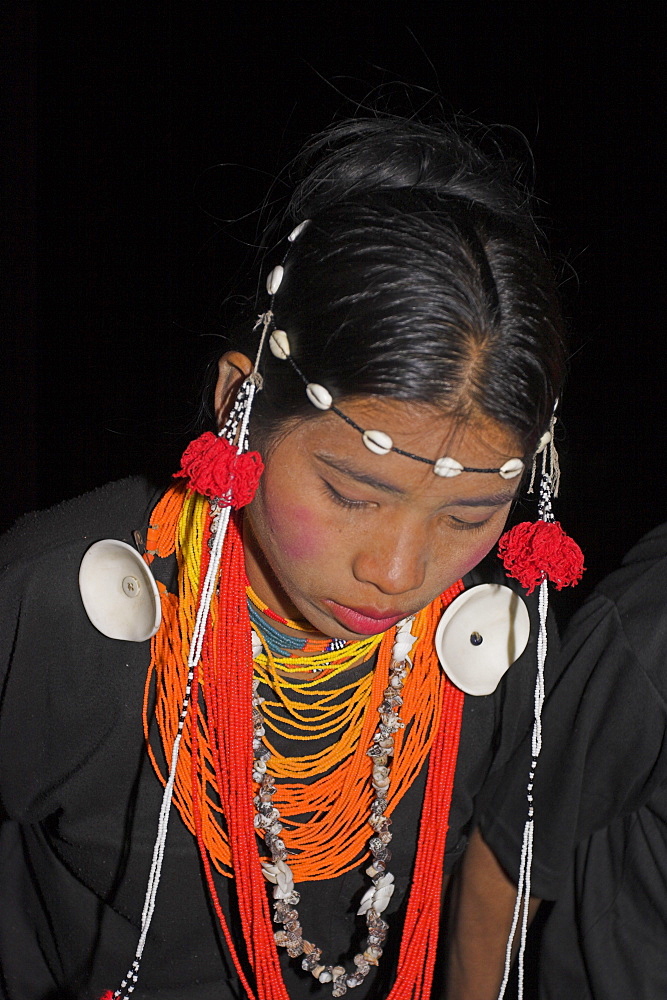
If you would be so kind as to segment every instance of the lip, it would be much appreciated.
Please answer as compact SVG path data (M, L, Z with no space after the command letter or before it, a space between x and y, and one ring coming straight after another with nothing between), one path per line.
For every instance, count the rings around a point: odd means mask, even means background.
M381 611L370 607L352 608L341 605L331 599L324 602L329 608L336 620L350 631L365 635L374 635L386 631L407 615L405 611L386 610Z

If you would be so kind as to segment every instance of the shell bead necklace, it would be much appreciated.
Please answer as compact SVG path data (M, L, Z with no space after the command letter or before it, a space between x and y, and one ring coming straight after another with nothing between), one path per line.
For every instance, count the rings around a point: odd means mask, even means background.
M358 915L365 915L368 934L365 950L354 956L354 970L349 972L341 965L333 966L322 961L322 950L303 937L297 906L300 899L288 861L288 853L281 835L280 813L273 803L276 782L266 771L271 752L264 745L265 730L260 708L264 699L258 695L259 680L253 680L253 779L259 786L254 801L256 810L254 823L258 832L262 832L271 856L271 862L262 861L264 877L274 885L274 921L283 927L273 935L277 945L286 949L289 956L295 958L303 955L302 968L309 972L321 983L332 983L332 997L340 997L363 982L372 967L378 965L389 926L381 915L388 905L394 890L394 875L386 869L391 856L388 845L391 840L390 819L385 816L390 779L389 762L394 753L394 734L404 725L399 714L403 684L411 668L410 652L417 638L411 633L412 617L398 624L387 688L378 710L381 718L368 753L372 760L372 786L375 793L368 822L374 832L368 841L373 863L365 870L373 883L361 900ZM261 643L253 632L253 655L261 653Z

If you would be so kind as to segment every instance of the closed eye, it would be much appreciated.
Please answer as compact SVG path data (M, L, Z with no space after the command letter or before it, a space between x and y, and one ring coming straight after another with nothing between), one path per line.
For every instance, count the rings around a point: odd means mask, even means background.
M454 530L469 530L473 531L477 529L481 529L491 521L491 516L483 520L470 522L456 517L450 516L450 522Z
M323 480L324 485L329 496L335 503L347 509L356 509L368 507L374 505L371 501L351 499L338 492L329 482Z

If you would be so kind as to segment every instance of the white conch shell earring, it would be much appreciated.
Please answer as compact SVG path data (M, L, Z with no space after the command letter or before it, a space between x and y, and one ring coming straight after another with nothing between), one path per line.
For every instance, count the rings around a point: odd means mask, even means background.
M521 656L527 645L530 632L530 618L525 602L513 589L499 584L481 584L467 590L453 601L444 612L436 631L435 639L436 651L441 664L450 680L465 693L478 696L491 695L511 665Z
M114 539L103 539L93 544L84 555L79 570L79 587L84 607L89 619L96 629L109 638L137 642L142 642L152 637L158 630L161 620L161 606L157 586L148 566L138 552L125 542Z

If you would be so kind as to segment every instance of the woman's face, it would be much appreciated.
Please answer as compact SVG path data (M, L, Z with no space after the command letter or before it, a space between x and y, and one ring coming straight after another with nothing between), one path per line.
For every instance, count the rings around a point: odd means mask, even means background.
M248 578L255 592L271 609L288 618L305 618L324 635L349 639L385 631L398 620L422 608L472 568L488 553L500 536L521 477L505 481L498 474L466 473L447 479L436 476L431 466L397 454L375 455L364 446L361 435L332 412L298 422L270 448L257 496L245 510L244 536ZM468 467L495 468L524 452L515 435L487 418L461 425L438 409L389 399L366 398L341 402L341 409L362 427L388 432L395 446L433 460L447 454Z

